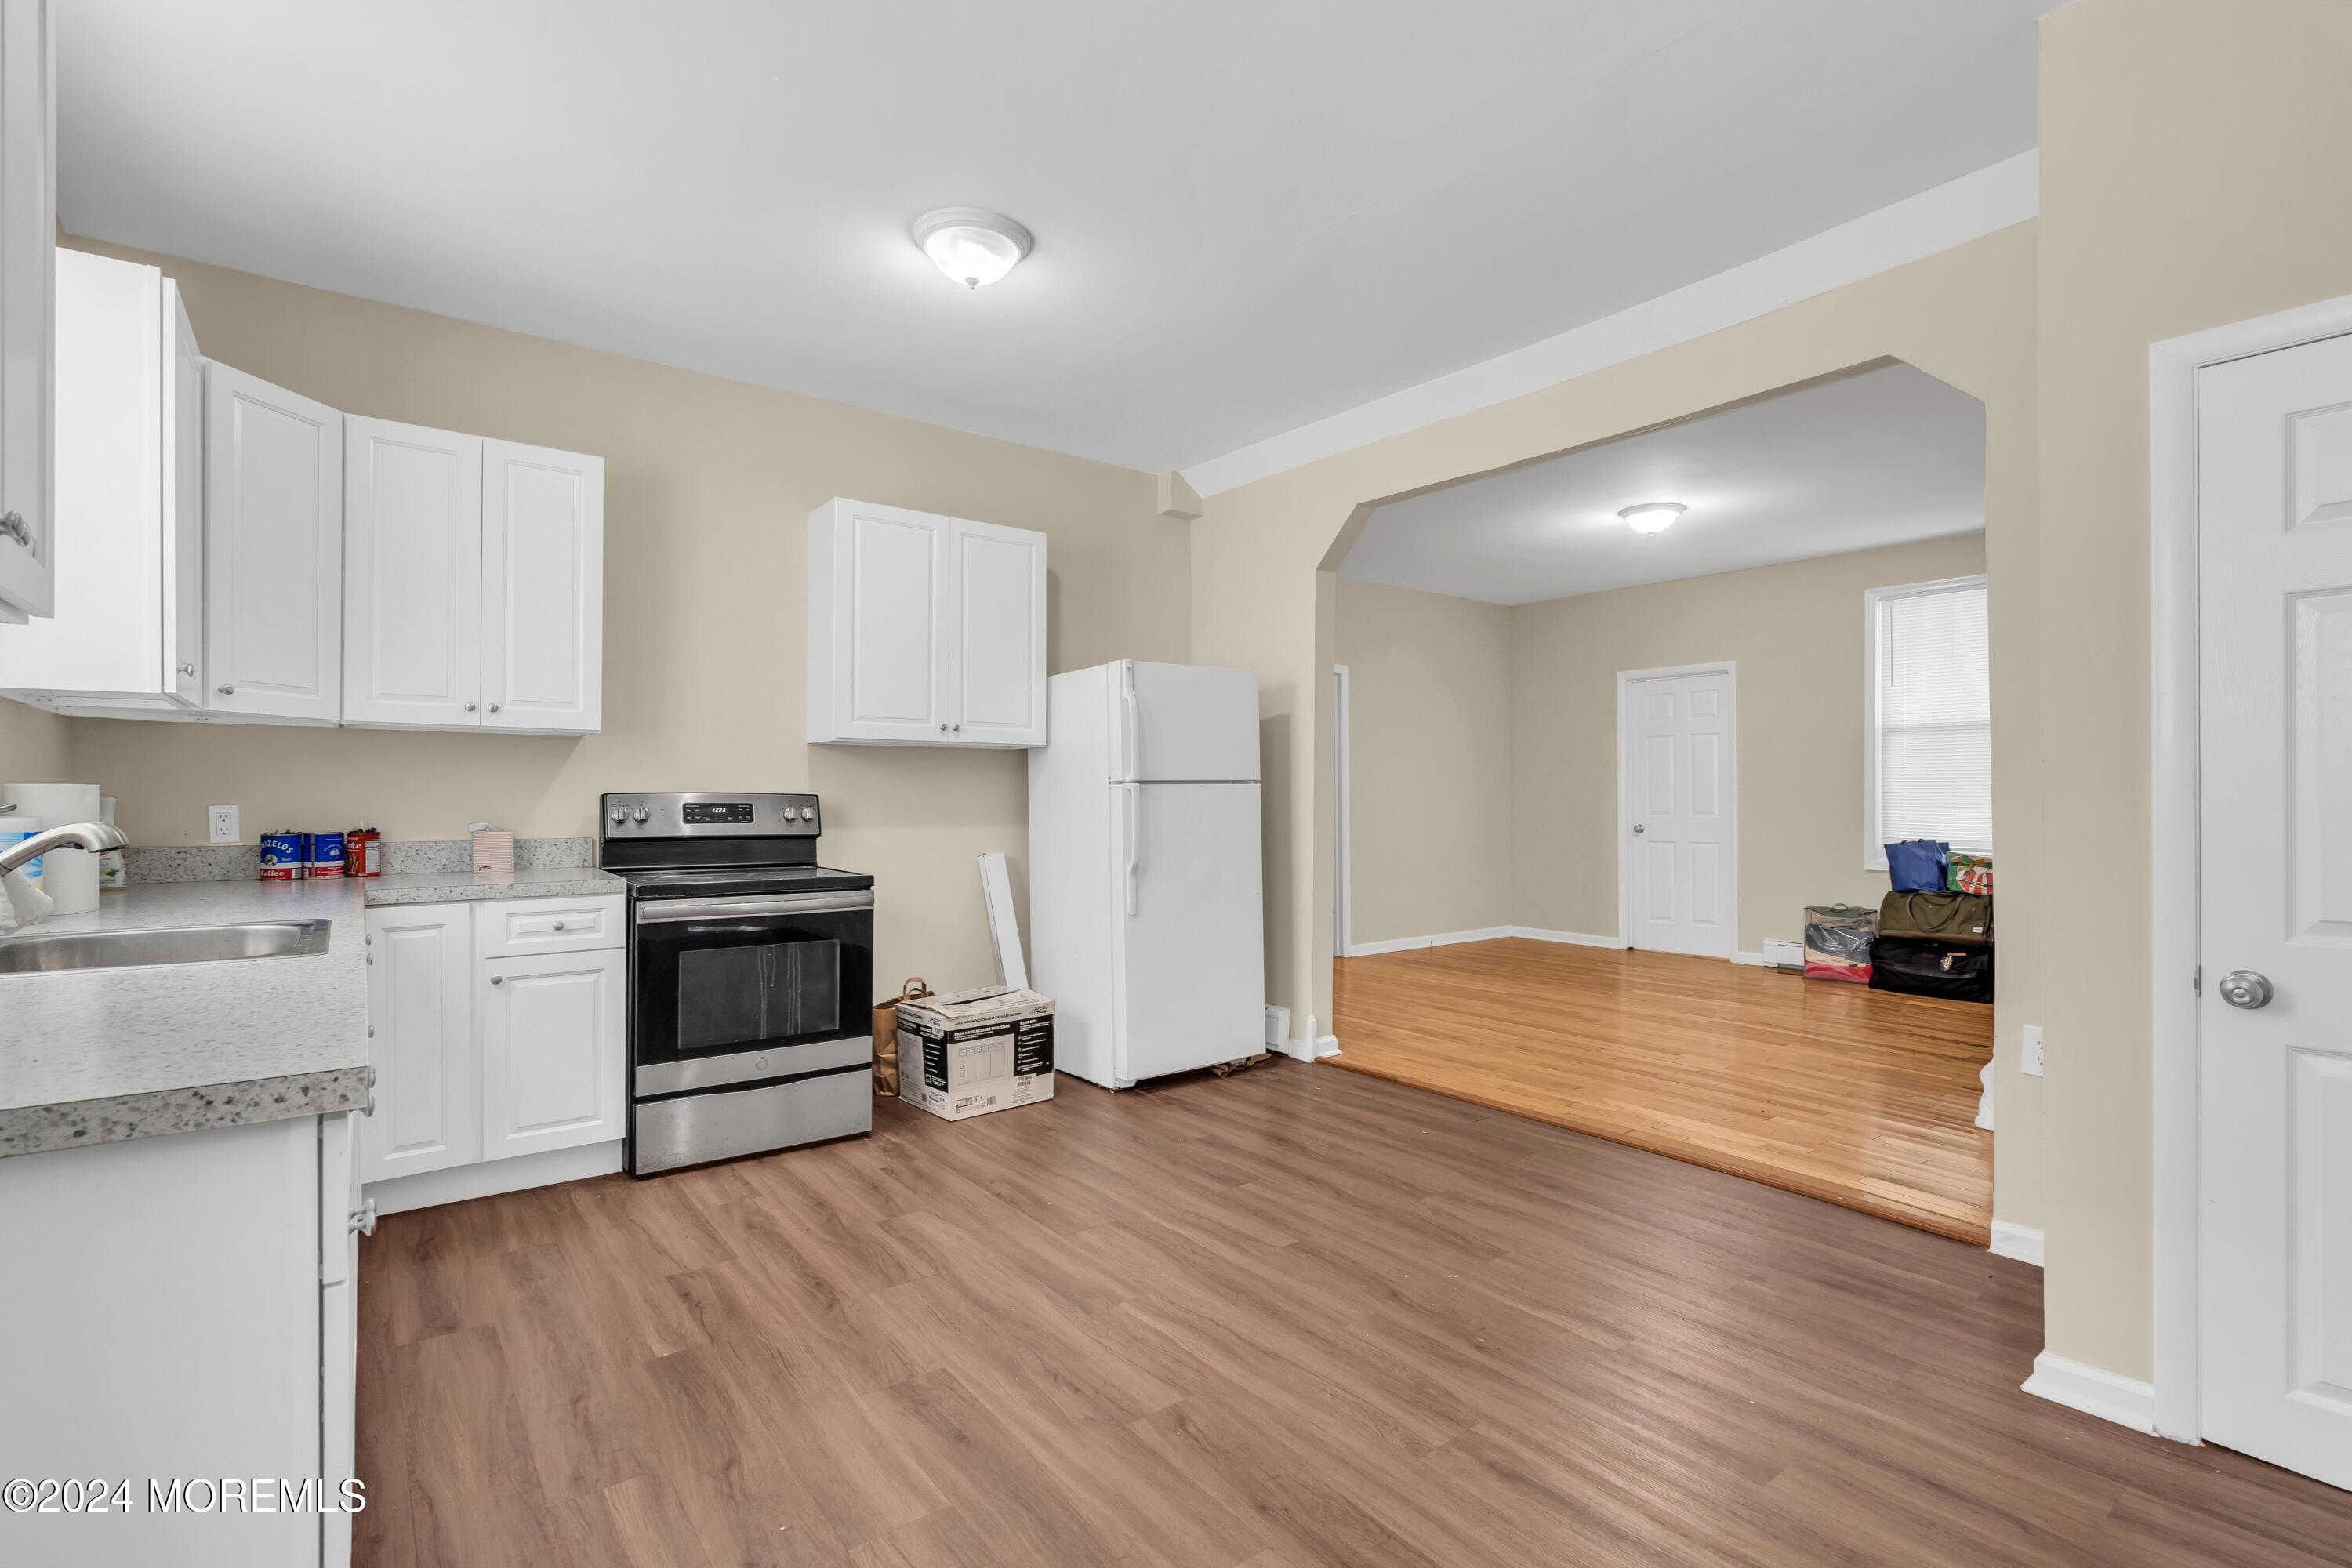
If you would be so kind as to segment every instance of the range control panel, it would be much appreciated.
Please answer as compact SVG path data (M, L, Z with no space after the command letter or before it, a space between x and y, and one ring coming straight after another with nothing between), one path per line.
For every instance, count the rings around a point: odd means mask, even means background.
M602 797L600 836L607 840L661 837L817 836L821 831L818 797L814 795L683 793L608 794Z

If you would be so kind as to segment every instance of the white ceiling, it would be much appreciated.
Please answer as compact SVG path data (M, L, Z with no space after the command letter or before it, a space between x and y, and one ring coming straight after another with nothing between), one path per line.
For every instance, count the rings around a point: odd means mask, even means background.
M1984 415L1980 402L1921 372L1898 363L1391 503L1375 510L1339 571L1343 576L1511 605L1979 531L1984 527ZM1651 501L1682 502L1689 510L1664 534L1638 535L1615 515L1622 508Z
M2034 143L2034 19L2053 0L1205 0L1184 5L716 0L656 7L616 0L404 0L394 6L291 0L63 0L59 7L60 216L71 231L1150 469L1186 466L1622 310L2025 150ZM1036 252L1003 283L970 294L939 275L906 235L914 216L946 204L997 207L1035 232Z

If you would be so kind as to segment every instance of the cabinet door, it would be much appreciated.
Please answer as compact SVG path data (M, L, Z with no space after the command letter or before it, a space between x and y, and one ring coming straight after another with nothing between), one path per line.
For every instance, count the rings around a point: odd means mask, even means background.
M603 459L492 439L483 445L481 701L483 728L576 733L595 733L601 723Z
M362 1180L371 1182L472 1163L481 1153L477 1063L470 1007L470 907L461 904L382 907L366 911L371 1059L376 1069L373 1113L362 1119L360 1143Z
M946 517L837 500L812 518L812 591L826 595L823 615L813 619L812 676L827 683L824 692L812 691L811 740L942 743L950 738L947 618L952 520Z
M0 0L0 621L15 623L52 614L56 531L53 512L53 336L55 240L54 46L47 0Z
M163 688L189 707L204 707L204 363L175 281L164 277L161 285L164 359L162 384L162 490L165 570L164 592L166 669Z
M626 970L625 952L610 950L488 962L479 966L478 994L481 997L482 1158L488 1160L620 1139L625 1133L624 1007Z
M334 410L217 363L205 365L206 704L212 710L333 723L340 713L342 591L342 416Z
M482 658L481 601L482 439L459 434L354 416L346 420L345 540L347 557L342 720L346 724L428 728L478 728Z
M951 527L952 584L949 626L950 681L950 739L967 744L1028 747L1045 745L1046 635L1045 537L1041 533L957 519Z

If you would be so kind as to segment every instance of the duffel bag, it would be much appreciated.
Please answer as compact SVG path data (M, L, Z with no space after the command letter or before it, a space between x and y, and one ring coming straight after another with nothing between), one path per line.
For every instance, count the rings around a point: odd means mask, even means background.
M1874 946L1870 988L1901 994L1989 1004L1994 1001L1994 949L1989 945L1963 945L1952 942L1881 934Z
M1879 934L1974 944L1990 943L1994 938L1992 898L1984 894L1891 890L1882 901L1877 923Z
M1892 887L1898 890L1944 890L1948 878L1948 846L1947 842L1920 839L1885 845Z

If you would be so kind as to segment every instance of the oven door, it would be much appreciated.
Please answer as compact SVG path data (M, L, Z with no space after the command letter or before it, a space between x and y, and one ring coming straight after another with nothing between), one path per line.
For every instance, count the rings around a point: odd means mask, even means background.
M635 1099L846 1068L871 1061L873 893L861 890L755 897L638 900L633 910L632 1058Z

